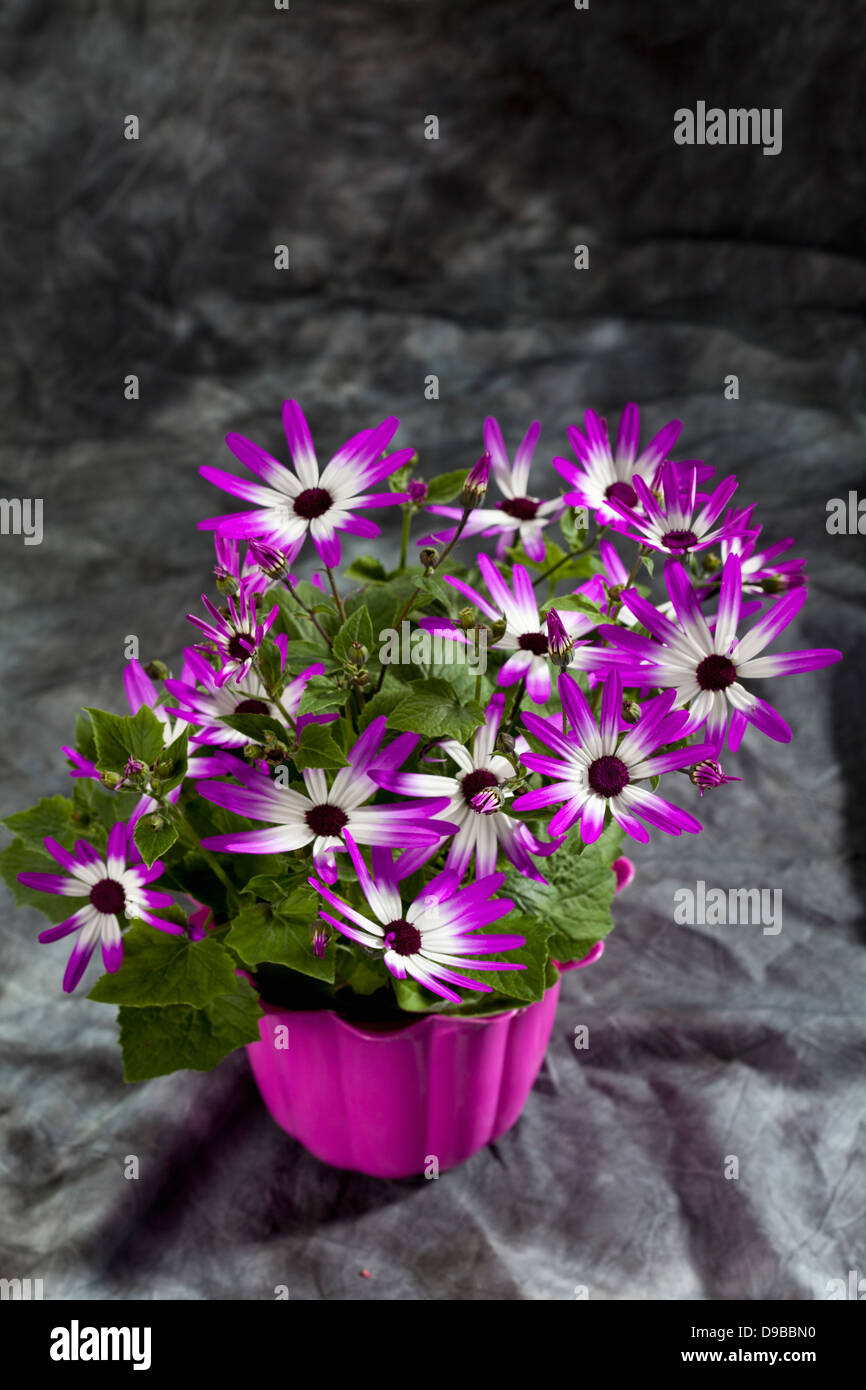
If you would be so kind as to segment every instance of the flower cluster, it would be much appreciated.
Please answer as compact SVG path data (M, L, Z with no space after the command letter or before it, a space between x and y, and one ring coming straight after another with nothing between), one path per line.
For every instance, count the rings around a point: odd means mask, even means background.
M254 1037L260 997L298 1000L397 1011L507 1009L540 997L562 963L598 958L602 932L587 933L580 894L608 902L623 871L621 839L700 832L694 804L706 793L742 780L721 764L736 753L747 729L786 743L793 730L752 684L836 662L836 650L766 651L798 615L808 593L804 559L786 559L791 539L767 543L749 505L733 504L738 482L699 460L671 458L682 425L672 420L642 444L638 408L626 406L612 447L606 421L591 411L567 432L577 462L560 456L530 477L542 430L532 422L511 456L497 420L484 422L481 457L473 468L424 479L412 448L390 449L400 422L392 417L349 438L321 469L302 409L287 400L282 418L291 467L236 432L225 442L253 480L204 465L201 476L248 506L199 523L214 534L214 592L188 620L198 630L175 676L162 661L129 661L124 674L129 714L91 710L80 716L68 756L73 791L6 820L17 839L2 855L4 874L22 901L38 905L54 920L39 940L77 935L62 986L74 990L99 944L105 971L93 997L119 1003L128 1075L150 1074L141 1033L148 1009L161 1020L160 1066L193 1065L199 1018L201 1058ZM390 569L381 552L343 559L344 541L380 537L369 510L397 507L402 523L400 562ZM55 897L80 899L69 916L52 904ZM557 471L568 491L549 488Z

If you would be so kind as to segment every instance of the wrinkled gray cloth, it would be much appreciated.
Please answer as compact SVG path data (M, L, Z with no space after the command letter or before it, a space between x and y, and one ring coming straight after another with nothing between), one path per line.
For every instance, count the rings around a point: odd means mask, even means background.
M485 414L497 415L512 448L533 418L543 421L537 486L587 405L615 419L626 400L641 402L645 432L682 418L680 453L736 473L770 540L794 534L810 565L810 602L779 646L839 646L843 665L761 686L795 730L789 747L750 733L728 769L744 779L698 800L684 777L671 795L700 811L704 833L634 848L637 880L616 904L617 927L599 964L566 977L547 1062L518 1125L495 1145L437 1181L384 1182L326 1169L269 1120L241 1053L206 1075L187 1073L125 1087L112 1009L59 992L67 945L38 946L39 914L4 905L0 938L0 1276L42 1278L48 1299L264 1299L280 1284L302 1299L574 1299L825 1299L829 1282L866 1269L863 1200L864 1037L863 537L827 534L826 501L865 484L863 190L859 112L866 13L860 4L627 5L386 3L292 7L120 0L70 7L14 0L3 8L4 314L2 496L44 499L44 543L1 536L2 813L68 787L62 753L80 704L121 709L124 638L176 664L212 562L211 540L195 524L234 505L196 475L199 463L227 464L223 435L237 429L285 457L278 410L288 394L302 402L322 454L392 412L428 474L475 461ZM783 151L675 146L673 111L696 103L783 108ZM783 927L676 925L674 893L697 884L782 890ZM123 399L126 374L140 376L140 400ZM127 115L139 116L140 140L122 138ZM290 270L274 269L276 245L290 247ZM589 246L589 270L572 268L577 244ZM423 139L429 114L439 116L439 141ZM141 1160L138 1181L123 1177L127 1155ZM424 400L428 375L439 377L439 401ZM728 375L739 376L739 400L722 393Z

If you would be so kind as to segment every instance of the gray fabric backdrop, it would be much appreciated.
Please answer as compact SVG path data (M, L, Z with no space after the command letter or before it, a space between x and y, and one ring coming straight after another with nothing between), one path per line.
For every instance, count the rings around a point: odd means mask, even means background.
M703 799L704 834L686 844L658 835L635 855L639 877L617 906L618 927L599 966L567 977L546 1065L518 1126L494 1147L438 1181L380 1182L326 1169L270 1122L240 1053L207 1076L187 1073L128 1088L122 1084L113 1010L59 994L65 947L38 947L39 915L4 904L0 926L0 1275L43 1277L47 1298L268 1299L278 1283L304 1299L571 1299L582 1284L592 1299L824 1299L829 1280L866 1272L863 1220L863 537L826 534L826 500L865 485L862 94L864 4L618 4L385 2L271 8L267 3L10 0L3 10L2 193L2 496L44 498L44 543L1 537L2 813L66 787L61 745L82 703L121 709L124 636L175 663L212 558L196 519L233 506L197 477L197 464L225 462L224 432L236 428L283 454L278 407L287 394L302 401L323 451L393 411L429 471L474 461L484 414L497 414L510 441L542 419L541 462L566 449L565 429L589 404L612 417L633 398L654 430L673 415L683 419L682 452L736 472L772 538L796 534L812 580L791 644L841 646L843 665L775 684L775 702L796 732L788 748L751 734L731 765L745 781ZM696 103L783 108L783 151L675 146L672 112ZM783 930L675 926L673 893L696 882L783 890ZM141 400L123 400L125 373L141 375ZM273 270L273 246L290 245L291 271ZM575 244L590 246L589 271L571 268ZM141 140L122 139L125 115L139 115ZM440 376L441 400L424 401L426 374ZM141 1157L141 1179L122 1178L126 1154ZM423 140L426 115L440 117L439 142ZM723 399L726 374L739 375L740 400ZM571 1045L577 1024L589 1026L589 1050ZM739 1179L724 1179L726 1155L739 1158Z

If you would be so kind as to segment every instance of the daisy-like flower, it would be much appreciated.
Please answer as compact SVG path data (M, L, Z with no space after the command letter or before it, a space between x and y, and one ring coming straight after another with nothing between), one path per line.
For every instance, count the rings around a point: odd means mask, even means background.
M729 555L736 554L740 557L743 593L780 594L806 585L805 565L807 561L803 558L779 560L780 556L796 543L793 538L787 538L761 550L756 550L762 527L752 529L725 536L722 540L720 549L723 563Z
M544 528L562 515L566 504L561 497L546 501L529 494L529 478L532 460L540 432L540 423L533 422L515 453L513 467L509 462L500 426L495 418L489 417L484 424L484 446L491 459L492 472L503 498L494 508L477 508L469 518L462 533L467 538L474 535L497 536L496 557L502 560L508 548L520 540L528 556L534 561L543 561L546 550ZM462 509L451 506L431 505L428 512L457 520L462 517ZM447 543L454 538L456 527L426 538L418 544Z
M841 652L831 649L808 649L762 657L757 655L790 623L807 599L806 588L795 589L775 602L741 638L736 635L741 612L742 580L739 556L731 553L723 568L718 611L712 631L701 611L698 598L681 563L671 559L665 563L665 578L675 615L674 622L630 589L623 596L623 601L652 635L650 639L613 625L603 625L598 631L634 660L620 671L626 684L650 685L675 691L675 709L689 704L692 729L706 722L708 734L717 755L728 730L728 747L735 752L748 723L778 742L790 742L792 730L773 707L740 684L742 679L764 678L821 668L841 659Z
M554 852L560 841L545 844L537 839L524 823L509 815L502 807L504 798L499 788L515 778L515 770L507 758L494 751L504 706L504 695L495 695L485 711L485 722L475 732L471 752L454 740L444 740L436 746L458 766L454 776L422 773L403 773L394 768L371 774L378 784L399 794L423 798L447 798L441 814L458 829L448 849L446 867L462 880L474 856L476 879L484 879L495 871L499 848L523 875L542 883L546 882L532 861L530 854L547 856Z
M283 423L295 471L289 469L255 443L238 434L229 434L225 440L232 453L262 480L254 483L208 466L199 468L200 475L224 490L256 506L256 510L214 517L199 523L199 529L216 529L225 537L260 537L286 552L293 564L308 532L323 564L332 569L341 563L340 531L368 538L381 534L378 524L353 514L360 508L400 504L409 500L407 493L367 491L403 465L413 456L413 449L403 449L382 457L400 424L396 417L389 417L375 429L362 431L347 441L321 472L305 417L295 400L288 400L283 405Z
M215 669L194 649L187 649L185 655L190 674L184 680L167 679L164 684L177 703L177 707L171 711L195 727L190 743L229 749L238 749L257 741L222 722L225 717L240 714L263 714L280 721L283 715L269 697L256 671L251 670L237 682L220 685ZM326 668L323 663L314 663L302 671L287 684L280 698L287 713L296 720L299 731L307 722L328 723L340 716L333 714L309 714L298 717L297 713L306 685L315 676L323 674ZM286 638L281 634L274 640L285 666Z
M394 977L405 980L407 974L435 994L457 1004L462 1000L453 987L490 992L492 987L457 972L464 970L505 970L526 968L519 963L475 959L479 954L498 953L523 946L526 938L512 934L490 934L479 931L510 912L514 905L511 899L490 900L490 895L503 885L505 874L493 874L461 890L457 875L447 870L428 883L418 898L404 904L399 886L399 867L393 863L391 853L372 851L373 875L369 871L350 834L346 841L370 915L355 909L313 877L308 882L340 916L321 911L320 917L339 932L369 948L382 951L385 965Z
M641 819L673 835L700 832L701 826L695 818L637 782L693 764L712 753L712 744L703 744L668 752L657 751L682 737L689 721L686 712L671 713L675 695L671 691L644 704L640 722L622 734L622 683L614 670L605 682L598 726L580 686L566 672L559 676L559 691L570 728L565 735L555 722L526 713L522 716L526 728L553 751L554 757L525 752L522 760L533 770L555 779L551 784L523 795L514 802L516 809L527 811L562 803L547 828L551 835L562 836L579 820L583 842L592 844L601 834L607 809L625 832L642 843L650 837Z
M204 633L223 660L223 665L215 678L219 685L224 685L233 677L236 684L249 674L254 658L267 632L275 620L279 611L276 605L271 608L262 622L257 621L256 598L242 589L236 597L226 595L227 613L221 613L206 596L202 594L202 602L214 621L210 622L188 613L187 618ZM210 651L207 647L201 646L199 650Z
M535 703L544 704L550 696L551 682L546 619L540 615L536 596L528 571L521 564L514 564L512 572L512 591L487 555L480 554L478 563L492 602L466 583L449 575L444 579L493 622L506 620L505 634L489 645L489 650L498 650L512 653L497 674L497 684L508 687L525 678L527 694ZM610 663L610 653L598 659L598 649L580 643L579 639L589 633L597 624L591 616L578 612L563 611L559 614L563 627L575 643L570 663L572 669L595 670L600 659L606 670ZM431 616L419 620L419 626L456 642L468 644L470 638L455 624L441 617Z
M328 883L337 880L335 852L346 849L345 834L347 830L360 844L433 848L456 827L432 818L449 803L446 796L435 802L365 805L379 788L369 773L399 765L417 740L415 734L401 735L383 750L379 747L386 728L385 717L373 720L348 753L349 766L338 771L330 787L324 770L307 768L302 774L307 794L273 782L267 774L239 763L230 770L242 786L217 781L199 783L199 793L214 803L240 815L268 823L269 828L210 837L202 841L203 847L233 853L283 853L311 844L315 869Z
M636 473L631 485L643 510L642 516L617 496L609 497L609 506L626 523L620 530L632 540L675 557L684 557L692 552L706 548L739 529L739 518L730 519L719 525L715 524L737 487L737 479L732 476L722 479L698 511L697 506L697 470L667 461L661 468L661 481L663 500L661 506L642 477Z
M564 501L568 504L587 507L596 513L596 523L600 526L619 523L619 515L608 503L615 499L633 508L639 500L633 481L639 476L652 488L659 469L679 436L682 426L679 420L671 421L657 433L643 451L639 452L639 411L636 404L630 403L624 409L619 426L615 450L611 450L606 421L590 409L585 412L585 433L573 425L567 431L570 442L580 462L580 467L561 457L553 458L553 465L574 490L565 494ZM713 473L712 467L690 461L677 467L697 467L701 481Z
M50 837L44 840L46 848L66 874L27 872L19 875L19 881L29 887L45 893L87 898L87 902L68 919L40 933L38 938L41 943L52 942L77 931L81 932L69 958L63 981L63 991L72 992L78 984L97 945L101 942L103 963L107 972L116 972L122 963L123 949L119 918L140 919L166 932L183 935L183 927L154 915L153 909L172 905L172 895L146 887L162 875L164 865L158 860L149 868L142 863L132 837L133 823L116 822L110 830L105 859L87 841L77 840L73 854Z

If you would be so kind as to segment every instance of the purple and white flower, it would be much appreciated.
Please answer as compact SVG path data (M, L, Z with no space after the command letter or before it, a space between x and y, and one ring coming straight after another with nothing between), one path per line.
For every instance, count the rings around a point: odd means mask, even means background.
M132 838L133 823L116 822L111 829L104 858L85 840L76 841L74 854L49 837L44 840L46 848L66 874L27 872L18 875L20 883L38 891L70 897L86 897L88 901L69 918L39 934L39 942L49 943L75 932L80 932L69 959L63 979L63 991L72 992L80 981L97 945L101 943L103 963L107 972L116 972L122 963L123 949L119 918L140 919L163 931L183 935L183 927L154 915L153 909L171 905L173 900L170 894L151 889L147 886L160 877L164 866L158 859L149 869L142 861Z
M546 882L532 861L530 854L549 856L561 841L546 843L539 841L525 824L502 809L505 795L501 789L516 778L515 769L507 758L494 751L504 706L504 696L495 694L485 711L485 721L474 733L472 752L453 739L442 740L436 747L458 766L456 775L401 772L395 768L370 774L379 785L399 794L422 798L447 798L441 814L458 829L449 846L445 866L462 880L474 857L476 879L483 879L495 871L500 847L508 860L525 876L542 883Z
M503 498L494 508L477 508L469 518L462 532L466 538L479 534L487 537L498 536L495 555L502 560L508 548L520 540L529 558L538 562L543 561L546 550L544 528L561 516L566 504L561 496L547 501L529 495L529 479L532 460L540 432L540 423L533 422L515 453L513 467L509 461L500 426L495 418L489 417L484 424L484 446L491 459L492 472ZM431 504L429 512L459 521L463 508ZM427 538L418 544L447 543L454 538L456 527Z
M259 769L232 764L231 772L241 786L216 781L199 783L198 790L206 799L237 814L268 823L268 828L209 837L201 842L204 847L231 853L267 854L289 852L311 844L315 869L328 883L337 880L335 852L346 849L346 831L360 844L433 848L456 827L432 818L448 804L448 798L422 803L406 802L366 805L379 788L371 773L400 765L416 741L416 735L400 735L383 750L379 747L387 725L384 716L373 720L348 753L349 767L339 769L330 785L323 769L305 769L302 774L306 793L277 783Z
M514 802L515 809L529 811L560 803L547 829L552 836L562 836L579 820L583 842L592 844L602 833L606 810L631 837L645 843L650 836L642 820L673 835L700 832L701 825L693 816L637 783L672 770L688 767L712 753L712 744L702 744L667 752L658 751L682 737L689 722L687 712L672 713L673 691L645 703L637 726L627 726L622 719L622 684L615 670L605 682L598 726L580 686L565 672L559 677L559 691L570 728L564 733L556 720L542 719L528 712L522 716L526 729L553 751L554 757L524 752L522 761L533 770L555 779L551 784L523 795Z
M219 516L199 523L199 529L216 529L225 537L260 537L287 554L293 564L308 532L324 566L334 568L341 560L341 531L368 538L381 534L378 524L354 514L358 509L405 503L409 494L368 491L412 458L414 451L408 448L383 456L400 423L391 416L374 429L364 430L347 441L321 472L306 419L296 401L288 400L283 405L283 423L295 471L291 470L253 442L234 432L225 438L229 448L261 481L254 483L206 465L199 468L200 474L218 487L254 505L256 510Z
M761 550L756 550L762 527L752 529L725 536L722 540L720 550L723 563L729 555L736 554L740 557L743 593L777 594L806 585L805 558L778 559L795 544L794 538L786 538ZM750 515L753 509L749 508L746 515Z
M676 709L689 705L692 730L706 723L708 735L718 753L728 730L728 746L735 752L748 723L778 742L790 742L792 730L773 707L740 684L742 679L760 679L821 668L841 659L841 652L831 649L808 649L762 657L758 655L793 619L808 597L805 587L793 590L775 602L741 638L737 634L742 598L742 577L739 557L732 553L724 564L714 631L710 628L683 566L672 558L665 563L665 577L676 620L671 620L631 589L623 594L623 601L653 636L648 638L613 625L603 625L598 631L633 661L620 669L624 682L674 690Z
M269 610L262 623L257 620L255 596L242 590L237 596L226 596L227 612L223 613L213 605L206 595L202 595L202 602L213 620L210 624L196 615L188 614L187 619L203 632L223 660L222 668L215 677L218 684L223 685L233 677L236 684L249 674L253 662L267 632L275 620L279 611L276 605ZM209 652L210 648L201 645L198 649Z
M480 554L478 563L492 602L467 583L447 575L445 581L463 595L492 622L506 620L504 635L489 644L489 649L512 653L497 674L497 684L507 687L525 678L527 694L535 703L544 704L550 696L551 682L546 618L541 616L536 595L528 571L521 564L514 564L511 590L487 555ZM579 639L593 630L597 623L591 616L578 612L562 611L560 615L562 624L575 643L570 663L573 669L592 670L603 664L605 669L610 665L609 653L598 659L599 649L581 643ZM419 626L456 642L467 644L470 639L457 625L441 617L431 616L420 619Z
M215 533L214 538L216 561L214 571L218 587L223 586L219 591L237 593L242 590L248 594L262 594L268 590L271 580L263 571L254 554L252 544L248 549L245 557L241 561L239 544L236 538L231 538Z
M195 650L187 649L185 655L192 679L176 680L169 678L165 681L166 688L177 702L177 707L171 711L193 725L190 742L228 749L239 749L257 740L221 722L228 716L243 714L262 714L281 721L282 714L267 692L257 672L252 669L238 681L220 686L215 669ZM313 677L323 674L326 669L324 663L314 663L303 670L287 684L280 697L284 709L296 721L299 731L307 722L328 723L340 717L336 714L308 714L298 717L297 712L306 686ZM281 634L274 641L285 664L286 639Z
M721 481L698 509L697 488L697 470L667 461L661 468L662 505L658 502L642 477L636 473L632 480L632 487L643 510L643 516L614 494L609 499L609 506L625 524L617 529L631 539L650 548L678 558L708 547L741 529L737 513L718 526L718 519L737 488L737 479L731 475Z
M390 852L372 850L372 875L350 834L346 841L369 911L365 914L343 900L313 877L308 882L340 916L321 911L320 917L339 932L371 949L382 951L385 965L395 978L405 979L408 975L435 994L457 1004L462 1000L453 987L490 992L492 987L459 973L465 970L509 970L526 968L521 963L479 960L477 954L498 953L524 946L525 938L515 934L490 934L480 930L512 911L513 901L507 898L490 900L490 895L503 885L505 874L493 874L461 889L457 875L447 870L429 882L416 899L404 903L399 886L401 874L400 863L394 864Z

